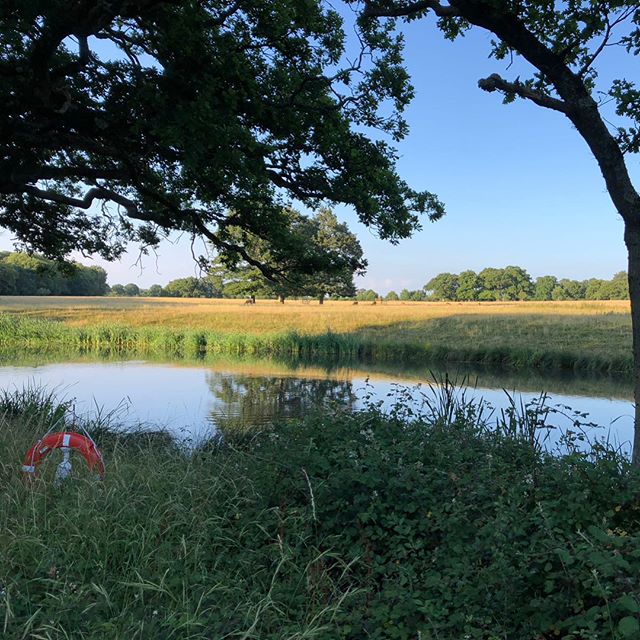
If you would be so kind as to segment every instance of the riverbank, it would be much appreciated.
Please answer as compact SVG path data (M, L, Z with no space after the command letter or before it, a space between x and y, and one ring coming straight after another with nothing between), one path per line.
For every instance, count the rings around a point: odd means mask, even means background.
M188 356L199 353L311 358L326 357L383 362L477 364L510 368L564 371L586 371L629 375L632 369L630 321L627 302L525 303L421 303L368 306L337 302L320 306L293 302L282 306L266 300L246 307L241 301L117 299L3 298L0 302L0 349L68 350L138 354L158 354Z
M639 627L640 517L637 500L640 478L617 453L597 447L590 453L553 458L531 446L526 420L517 418L496 432L484 431L472 406L451 405L446 395L420 418L408 416L403 402L384 415L372 407L364 412L311 415L301 421L247 433L229 432L187 453L162 434L120 434L99 424L88 425L103 451L108 471L104 483L92 480L76 461L77 475L59 490L50 485L51 467L31 486L18 477L22 454L60 411L51 397L0 401L0 620L6 640L34 637L299 639L404 639L517 638L521 640L594 638L633 639Z

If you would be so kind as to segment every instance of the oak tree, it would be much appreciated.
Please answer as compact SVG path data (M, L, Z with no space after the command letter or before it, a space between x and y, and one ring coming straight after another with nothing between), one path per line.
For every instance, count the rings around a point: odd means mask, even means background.
M238 227L229 227L228 232L234 243L246 246L248 251L262 265L273 268L265 275L264 270L247 261L240 252L228 251L217 256L210 265L208 279L221 282L220 288L226 296L236 296L277 297L282 303L287 297L300 296L317 297L321 304L326 296L342 297L355 295L354 275L363 273L367 265L360 243L344 223L340 223L329 209L323 208L313 217L305 216L289 207L280 212L285 218L295 245L296 258L285 260L273 254L271 247L265 240ZM307 273L298 267L302 263L317 265L312 273Z
M394 150L386 143L369 139L364 132L371 127L397 139L406 133L401 112L412 93L399 57L399 42L383 27L348 59L345 54L345 34L339 14L318 0L3 0L0 11L0 226L11 230L20 245L56 258L77 250L116 259L133 240L148 248L173 229L203 236L219 250L240 253L248 263L266 268L226 231L231 227L243 229L268 243L275 265L297 258L300 268L311 272L317 265L303 260L316 257L299 251L281 212L283 203L295 199L313 208L324 201L351 204L361 220L393 243L418 229L420 212L437 219L443 207L434 195L414 191L396 175Z

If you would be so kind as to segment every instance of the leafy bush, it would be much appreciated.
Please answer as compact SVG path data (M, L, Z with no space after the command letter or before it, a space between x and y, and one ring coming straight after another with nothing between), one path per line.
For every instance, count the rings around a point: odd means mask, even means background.
M226 433L190 452L164 442L162 436L123 435L103 427L94 430L108 464L104 484L77 479L58 490L40 481L28 487L17 477L21 450L19 423L5 418L0 433L0 464L6 489L0 496L0 619L6 639L29 637L301 639L540 640L622 640L638 638L640 575L640 513L637 500L640 478L618 454L598 445L587 452L554 457L531 445L528 426L488 431L479 408L447 397L425 407L425 415L414 416L403 390L388 414L375 405L360 413L331 412L248 434Z
M332 541L331 549L352 567L351 579L359 597L336 615L336 626L328 638L517 639L564 638L570 640L639 638L640 588L640 510L637 499L640 480L618 454L596 444L590 452L555 458L530 446L526 428L510 436L480 429L474 407L459 406L448 422L409 420L401 405L395 407L396 418L374 411L330 420L317 416L300 425L283 425L253 442L247 454L256 461L247 469L270 506L287 512L311 506L316 534ZM259 464L274 459L278 464Z

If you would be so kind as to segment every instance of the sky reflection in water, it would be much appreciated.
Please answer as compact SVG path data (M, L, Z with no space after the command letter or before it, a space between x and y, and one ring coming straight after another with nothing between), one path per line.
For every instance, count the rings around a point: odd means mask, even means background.
M74 398L78 414L112 413L114 422L130 426L141 424L165 427L179 437L197 440L207 436L216 428L240 428L268 423L274 419L296 418L323 404L330 403L361 409L365 396L370 392L388 408L399 385L413 387L422 381L421 389L412 392L418 405L420 393L428 393L429 373L394 371L390 368L372 373L346 368L297 367L293 369L269 362L209 363L198 366L178 366L173 364L132 362L71 362L48 364L41 366L0 366L0 388L8 389L33 384L55 389L60 398ZM589 414L588 420L605 427L590 433L600 438L608 438L628 451L633 429L632 406L628 385L604 380L568 380L564 378L535 378L527 381L476 372L468 377L477 388L466 389L466 398L483 398L498 412L510 404L504 389L515 390L516 404L526 403L539 396L542 389L550 395L549 405L564 405ZM570 419L555 415L552 421L564 429L571 426ZM444 373L435 376L442 381Z

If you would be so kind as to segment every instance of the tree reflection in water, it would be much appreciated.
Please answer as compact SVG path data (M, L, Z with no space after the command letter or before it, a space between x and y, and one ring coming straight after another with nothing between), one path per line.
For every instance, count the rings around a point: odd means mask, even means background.
M210 420L221 432L243 430L280 420L298 418L310 412L329 405L343 407L348 410L354 410L356 399L352 382L347 380L317 379L309 379L289 377L238 375L240 374L210 371L207 374L207 383L215 399L214 405L210 413Z

